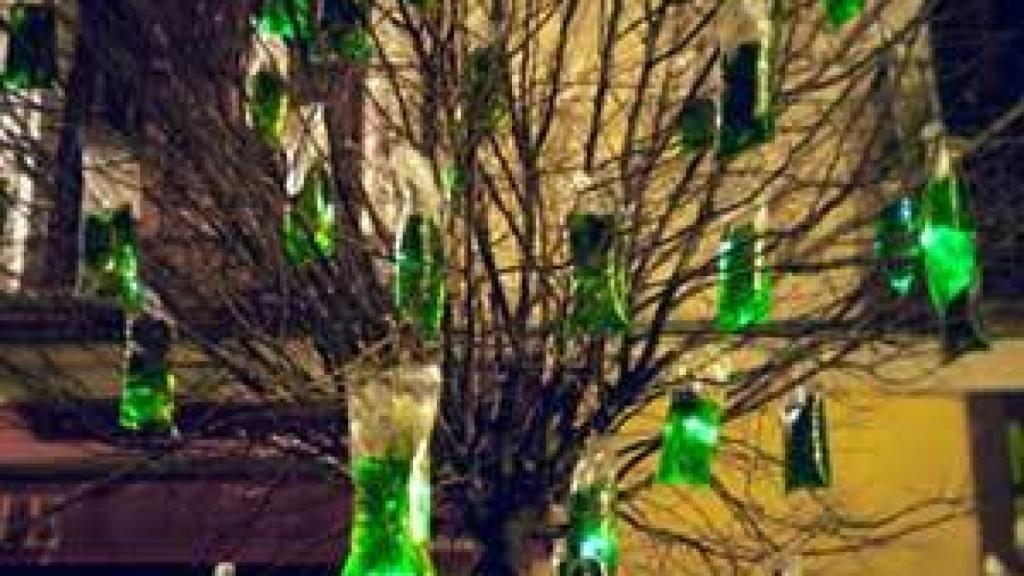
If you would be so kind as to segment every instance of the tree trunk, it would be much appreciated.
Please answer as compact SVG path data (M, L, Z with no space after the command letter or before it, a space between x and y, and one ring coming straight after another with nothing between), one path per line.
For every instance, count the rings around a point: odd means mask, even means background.
M492 516L477 525L474 536L481 549L481 555L471 573L474 576L517 576L529 574L531 566L537 560L535 548L529 545L540 531L543 514L532 511L512 511L508 515Z

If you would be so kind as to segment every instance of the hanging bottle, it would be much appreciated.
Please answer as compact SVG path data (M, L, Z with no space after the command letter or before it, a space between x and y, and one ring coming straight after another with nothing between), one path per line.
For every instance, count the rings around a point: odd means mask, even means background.
M54 7L16 3L10 9L8 44L3 80L4 88L15 90L51 88L56 79L56 16Z
M686 153L698 152L709 148L713 145L715 136L715 120L716 110L714 101L708 98L698 98L687 102L683 105L676 119L674 130L674 140L676 148L681 152Z
M930 176L922 198L922 222L921 243L930 296L935 309L943 314L954 299L971 289L977 278L978 273L973 222L966 204L966 193L953 171L945 147L940 147L935 169Z
M423 533L416 535L415 531L422 529L423 513L429 514L429 501L424 508L422 487L414 484L416 455L425 451L433 424L440 391L440 370L436 364L415 364L386 370L370 369L353 373L348 390L351 472L354 489L354 509L349 552L342 571L342 576L433 576L434 570ZM419 483L425 480L419 473Z
M785 441L785 488L787 492L797 489L828 487L832 476L828 442L824 399L817 394L809 393L802 385L794 391L783 413L783 421Z
M829 23L833 29L838 29L859 16L863 10L864 6L864 0L821 0Z
M259 34L270 37L274 37L289 41L309 41L312 35L312 25L313 21L312 4L313 0L263 0L262 4L253 18L254 27Z
M421 155L410 148L402 148L393 153L392 162L397 181L396 185L403 197L403 206L396 235L397 240L394 275L396 307L401 317L416 326L425 339L434 340L439 337L446 299L446 262L444 241L441 225L443 221L442 198L428 161Z
M112 221L112 211L99 211L86 214L84 218L83 233L83 249L82 256L84 268L84 281L85 291L92 295L103 297L115 297L117 293L117 278L115 274L115 237Z
M470 131L474 134L484 134L496 129L509 112L508 93L510 82L505 65L505 55L501 45L496 43L474 49L468 54L463 87L463 98L466 108L464 115L470 122Z
M719 156L726 158L733 156L755 145L769 141L774 136L773 83L773 68L772 55L775 48L777 0L729 0L729 9L723 11L721 54L722 91L719 109L719 135L718 148Z
M728 332L739 332L753 325L763 322L769 315L771 309L772 287L770 272L764 263L763 242L757 237L753 224L744 224L727 232L719 250L718 261L718 306L716 322L719 329Z
M711 465L718 445L722 410L711 399L700 396L692 389L684 389L673 392L662 434L662 446L656 477L658 484L708 486L711 479Z
M576 185L580 208L568 216L567 223L572 270L571 275L571 307L567 321L569 334L623 333L629 326L626 271L619 245L615 195L612 191L593 185L589 177L583 176Z
M279 144L286 124L289 100L286 83L283 77L270 67L265 67L256 72L249 80L249 96L248 109L250 122L254 130L270 143Z
M166 432L174 427L174 376L168 371L167 358L171 337L169 327L165 321L148 316L129 317L127 321L127 366L123 377L119 411L119 421L122 428L136 432Z
M324 45L321 49L322 53L335 54L351 62L364 63L369 61L373 53L372 39L368 32L370 5L364 0L324 0L320 17L318 33L322 36Z
M144 303L144 294L139 272L139 243L135 228L135 223L129 205L124 205L113 213L111 219L114 241L114 253L113 257L114 269L118 284L118 293L121 306L126 312L137 313L141 311Z
M103 298L116 298L124 310L134 313L141 310L143 303L143 289L139 274L139 248L130 206L124 205L116 210L99 211L85 215L83 248L84 280L85 291L91 295Z
M569 531L556 562L558 576L578 576L586 574L599 574L605 576L615 576L619 563L620 551L615 512L616 486L613 452L603 439L592 440L588 444L574 472L569 500Z
M982 327L978 305L980 290L980 267L978 262L974 224L969 210L966 192L954 171L948 149L938 137L933 145L934 168L923 194L921 202L921 214L922 224L920 242L928 290L932 304L941 320L946 351L956 354L970 350L984 349L989 346Z
M292 201L292 205L285 211L283 229L283 238L286 257L291 264L297 266L322 258L328 258L333 255L336 241L335 222L335 212L330 196L330 177L323 165L319 164L308 170L298 195Z
M922 274L920 255L920 211L917 199L910 197L902 197L890 203L884 208L876 225L875 254L879 260L888 285L896 295L905 296L912 292L919 283L919 279Z

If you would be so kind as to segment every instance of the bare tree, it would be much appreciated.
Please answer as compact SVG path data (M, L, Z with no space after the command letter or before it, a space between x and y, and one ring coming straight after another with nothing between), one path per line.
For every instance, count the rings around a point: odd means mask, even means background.
M564 535L566 519L557 513L588 442L611 438L615 457L607 464L619 487L617 514L631 528L693 573L745 573L795 555L824 555L875 546L948 518L962 509L954 497L917 502L882 518L860 519L828 496L809 497L787 513L761 504L750 489L784 473L779 451L731 434L729 423L781 405L795 389L828 389L831 373L878 374L878 366L915 350L928 310L912 299L890 296L872 247L879 211L906 191L925 186L939 145L921 134L937 119L926 59L928 4L880 0L840 27L816 0L585 2L570 0L373 2L331 14L328 1L315 2L316 30L276 44L258 38L249 25L258 3L82 1L66 23L77 39L58 54L62 71L45 106L56 120L51 141L9 129L4 143L34 180L54 193L35 207L52 224L47 246L72 258L52 260L48 285L71 287L88 188L138 198L143 312L172 323L180 347L216 375L218 398L295 404L345 403L355 364L383 377L397 362L440 362L443 375L431 450L437 495L483 552L474 574L519 574L526 540ZM710 488L727 520L710 523L684 489L655 488L653 471L662 441L657 429L632 437L621 432L676 391L696 386L724 403L724 436ZM394 264L416 201L437 218L436 240L444 254L446 303L429 322L396 308ZM282 221L296 209L289 174L322 158L333 212L333 246L296 261L282 245ZM755 260L745 267L772 284L771 318L723 322L722 241L749 245ZM249 438L264 448L294 452L346 470L336 457L345 442L314 428ZM250 109L255 88L252 71L277 67L284 57L288 70L277 70L295 112L261 125ZM589 316L584 304L587 238L600 238L598 256L606 316ZM46 372L19 374L54 398L75 398L81 383ZM125 151L119 164L90 164L89 149ZM305 138L321 146L306 160L289 147ZM203 387L184 372L179 379L183 399ZM736 75L751 74L752 89L736 95ZM313 235L315 224L303 215L297 227ZM668 492L678 499L669 514L661 509ZM182 429L183 446L198 432Z

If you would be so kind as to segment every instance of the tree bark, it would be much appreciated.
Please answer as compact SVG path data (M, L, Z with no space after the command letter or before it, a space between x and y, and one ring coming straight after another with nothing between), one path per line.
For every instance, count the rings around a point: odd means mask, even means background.
M529 574L531 566L535 560L534 551L530 544L540 532L543 515L535 510L504 510L505 514L487 516L484 521L478 522L472 535L480 546L481 554L471 573L474 576L517 576Z

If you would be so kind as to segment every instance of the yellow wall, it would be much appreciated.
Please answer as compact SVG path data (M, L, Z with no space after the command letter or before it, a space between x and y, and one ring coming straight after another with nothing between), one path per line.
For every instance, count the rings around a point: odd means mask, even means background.
M833 451L836 489L853 510L884 514L920 500L934 497L960 495L969 497L972 491L968 430L964 402L960 397L886 397L874 396L854 402L838 415L837 429L833 436ZM830 561L806 562L804 576L817 574L833 576L903 576L913 574L927 574L931 576L970 576L979 574L979 541L973 517L962 516L936 528L917 533L882 549L847 555Z

